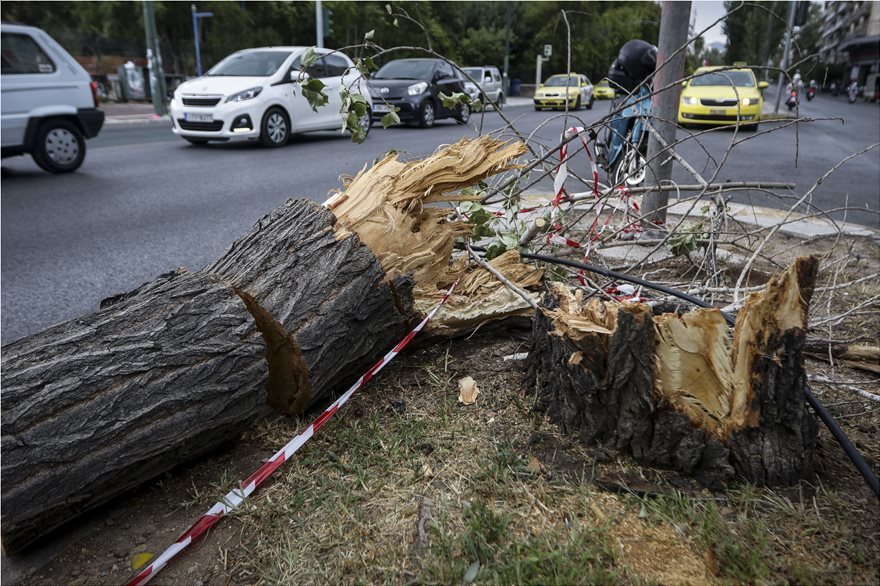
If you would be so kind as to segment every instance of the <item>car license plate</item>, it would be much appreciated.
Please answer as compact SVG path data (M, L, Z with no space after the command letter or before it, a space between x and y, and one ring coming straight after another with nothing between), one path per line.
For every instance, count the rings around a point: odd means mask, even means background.
M710 109L710 115L724 115L726 114L726 110L720 109Z
M213 115L209 113L184 113L184 120L188 122L213 122Z
M391 110L391 106L386 104L374 104L373 109L374 112L390 112Z

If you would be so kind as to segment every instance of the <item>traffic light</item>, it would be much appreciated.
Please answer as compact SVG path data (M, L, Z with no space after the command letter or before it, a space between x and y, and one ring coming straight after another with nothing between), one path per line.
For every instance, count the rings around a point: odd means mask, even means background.
M331 37L333 33L332 22L332 10L322 6L322 12L323 34L324 37Z

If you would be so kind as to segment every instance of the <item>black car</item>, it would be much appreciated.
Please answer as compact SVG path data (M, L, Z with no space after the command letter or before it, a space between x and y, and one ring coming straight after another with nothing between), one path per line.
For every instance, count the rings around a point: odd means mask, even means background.
M444 118L453 118L463 125L470 119L470 108L463 104L453 109L445 108L438 94L451 95L457 92L465 92L464 79L458 75L451 65L442 59L402 59L389 62L383 66L371 77L370 87L373 103L373 119L377 120L396 107L401 121L414 123L424 128L433 126L436 120Z

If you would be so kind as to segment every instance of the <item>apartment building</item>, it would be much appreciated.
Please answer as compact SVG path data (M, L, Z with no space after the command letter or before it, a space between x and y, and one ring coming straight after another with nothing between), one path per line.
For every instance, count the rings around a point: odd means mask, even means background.
M880 2L875 0L849 1L824 1L824 10L822 32L819 51L822 61L829 64L842 64L846 66L847 78L844 83L850 79L856 79L861 86L866 86L866 93L871 95L880 90Z

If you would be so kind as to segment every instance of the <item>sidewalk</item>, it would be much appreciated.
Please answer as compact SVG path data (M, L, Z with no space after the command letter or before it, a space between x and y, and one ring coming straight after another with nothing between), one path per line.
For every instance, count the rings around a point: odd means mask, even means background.
M168 116L163 117L157 116L154 112L152 103L144 102L128 102L124 103L104 102L99 105L99 109L105 113L105 125L132 124L136 124L169 121Z

